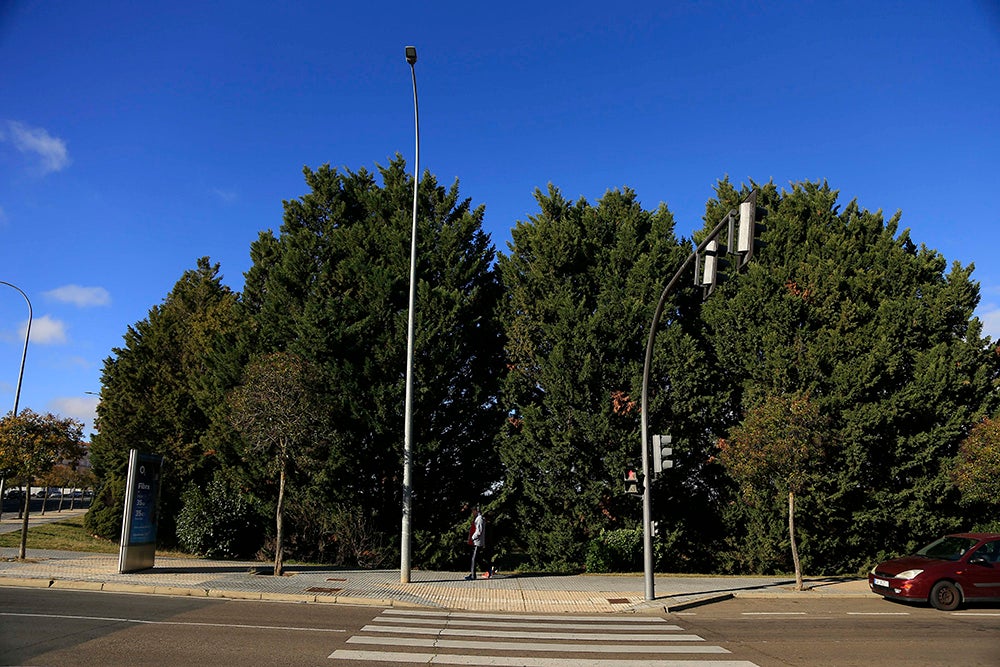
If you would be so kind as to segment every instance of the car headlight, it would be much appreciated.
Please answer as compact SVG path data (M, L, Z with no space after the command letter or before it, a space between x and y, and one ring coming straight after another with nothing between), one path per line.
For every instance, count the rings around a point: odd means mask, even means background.
M923 572L923 569L911 569L900 573L894 576L893 578L906 580L915 578Z

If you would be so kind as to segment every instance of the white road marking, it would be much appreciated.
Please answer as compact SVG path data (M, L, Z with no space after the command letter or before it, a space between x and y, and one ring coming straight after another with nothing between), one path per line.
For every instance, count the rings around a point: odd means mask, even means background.
M522 621L531 620L551 620L602 623L607 622L607 616L561 615L556 616L550 615L502 614L470 612L437 611L394 609L387 609L382 613L387 616L445 617L452 618L485 619L518 620ZM667 623L665 619L655 616L648 617L630 616L613 619L617 623L625 623L637 625L661 625Z
M30 617L56 619L83 620L154 625L197 626L245 629L252 629L338 633L346 633L345 629L300 627L290 626L274 626L239 624L232 624L197 622L161 621L141 619L91 616L0 612L0 616Z
M439 618L409 618L402 622L399 618L385 617L378 617L373 621L386 623L405 622L415 624L438 625L446 622L449 626L456 625L475 627L508 628L542 628L605 631L623 631L643 629L635 624L625 624L613 623L604 623L582 624L577 622L569 623L554 622L550 623L529 621L525 622L506 620L486 620L468 619L449 617L445 619ZM648 624L649 629L669 631L681 630L680 626L661 624ZM559 617L560 622L564 619Z
M468 637L471 631L465 629L433 628L420 627L376 625L365 625L360 631L364 632L377 633L382 632L387 633ZM492 637L510 639L529 639L572 640L579 641L594 640L595 636L591 633L567 632L550 632L492 631L488 635ZM606 641L629 641L642 642L665 641L705 641L700 637L693 635L663 634L607 634L601 634L600 639Z
M401 653L370 651L337 650L328 657L334 659L364 661L416 663L435 665L441 664L454 665L467 665L505 667L635 667L640 664L649 667L758 667L755 663L741 660L654 660L549 658L447 654Z
M982 612L958 612L950 614L953 616L978 617L1000 617L1000 613Z
M635 618L571 617L556 615L537 616L403 610L386 610L346 640L345 648L335 650L328 658L347 662L477 666L482 667L758 667L754 662L718 658L732 654L726 648L707 644L701 636L674 632L683 629L658 617ZM560 657L559 653L578 657Z
M742 615L747 616L802 616L807 615L807 612L742 612Z
M662 653L727 654L731 652L721 646L703 645L667 645L659 646L619 644L600 644L592 645L547 643L497 642L474 640L461 640L406 638L392 638L392 645L413 647L517 651L554 652L619 653ZM382 645L386 640L380 637L354 636L346 641L351 644Z

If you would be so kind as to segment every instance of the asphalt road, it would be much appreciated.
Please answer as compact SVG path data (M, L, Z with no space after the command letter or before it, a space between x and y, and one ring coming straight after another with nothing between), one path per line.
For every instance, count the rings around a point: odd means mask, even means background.
M671 619L710 642L724 643L732 651L762 667L783 666L887 667L1000 666L1000 605L977 606L950 613L941 612L926 606L910 606L873 597L864 599L796 600L780 599L736 599L671 615Z
M480 613L149 596L42 589L5 588L0 599L0 665L36 665L230 665L237 664L357 666L398 664L405 661L474 665L528 665L534 667L742 667L849 665L881 666L1000 665L1000 607L983 607L950 614L871 599L787 601L770 599L732 600L680 613L656 616L626 615L575 616Z

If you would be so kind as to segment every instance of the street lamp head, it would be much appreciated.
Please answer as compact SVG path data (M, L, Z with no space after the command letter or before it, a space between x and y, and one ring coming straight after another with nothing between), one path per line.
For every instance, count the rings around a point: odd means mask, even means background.
M405 46L405 54L406 60L411 66L415 64L417 60L417 54L415 46Z

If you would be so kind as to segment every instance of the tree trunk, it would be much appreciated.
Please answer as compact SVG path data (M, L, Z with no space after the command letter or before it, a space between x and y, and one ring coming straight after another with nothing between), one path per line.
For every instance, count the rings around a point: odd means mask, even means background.
M799 557L797 548L794 525L794 492L789 491L788 501L789 513L788 526L793 560L796 580L795 590L800 592L803 588L803 581Z
M275 551L274 576L281 576L282 572L283 558L283 504L285 491L286 469L286 463L282 461L280 473L279 490L276 513L276 536Z
M26 557L26 541L29 521L31 480L29 479L26 484L25 490L23 510L23 519L20 544L19 547L18 559L23 561Z

